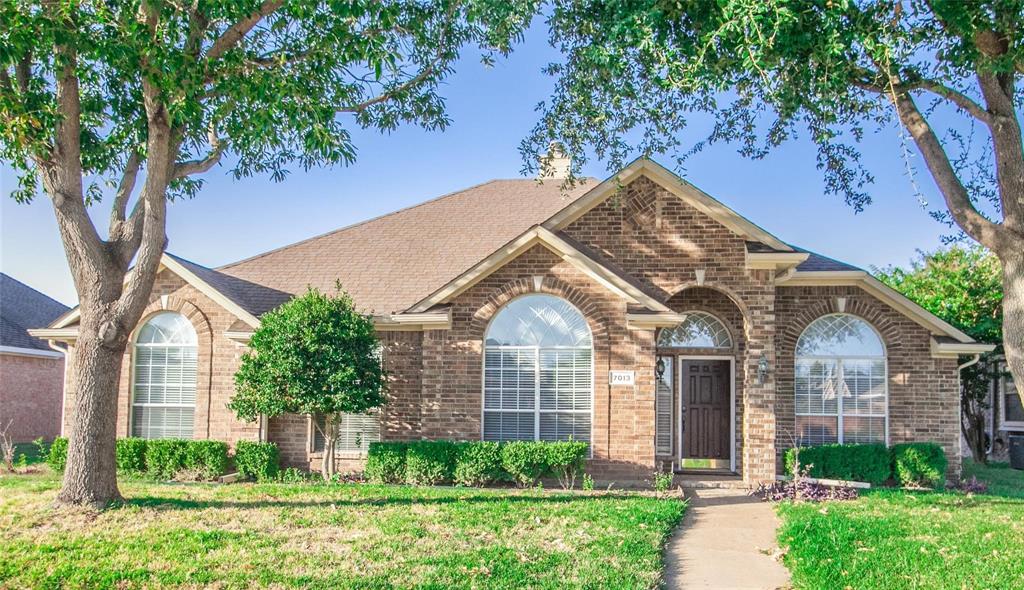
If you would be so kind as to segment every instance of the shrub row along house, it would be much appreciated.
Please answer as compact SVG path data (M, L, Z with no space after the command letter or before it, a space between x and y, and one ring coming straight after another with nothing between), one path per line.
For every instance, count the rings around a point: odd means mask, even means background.
M605 480L647 479L655 468L701 468L735 472L748 482L773 479L782 467L781 454L794 443L935 441L943 446L955 475L959 465L958 357L989 350L858 269L793 246L772 235L650 160L641 158L604 182L589 180L566 193L557 172L549 178L493 181L213 270L167 253L149 305L124 360L118 416L119 436L268 440L278 444L286 465L317 467L323 443L309 417L287 416L250 424L239 422L225 406L233 394L233 374L260 316L311 285L330 293L337 279L377 324L390 381L389 402L378 414L346 417L338 450L339 469L357 468L369 440L492 440L577 439L591 443L588 471ZM77 315L74 310L35 335L74 347ZM73 409L75 382L64 393L68 417Z

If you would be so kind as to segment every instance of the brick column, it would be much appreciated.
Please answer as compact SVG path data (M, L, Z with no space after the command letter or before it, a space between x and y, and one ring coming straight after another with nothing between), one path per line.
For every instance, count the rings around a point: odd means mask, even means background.
M748 300L748 334L746 350L743 357L744 378L743 445L742 475L745 482L751 483L774 480L776 473L776 452L775 448L776 430L775 402L776 395L775 312L774 307L775 299L774 286L769 278L764 290ZM769 370L762 380L758 376L758 366L762 356L767 360Z

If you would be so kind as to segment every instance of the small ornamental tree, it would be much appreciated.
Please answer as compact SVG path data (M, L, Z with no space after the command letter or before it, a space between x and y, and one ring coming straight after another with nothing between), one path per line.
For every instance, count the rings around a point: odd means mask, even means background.
M236 393L228 406L241 420L254 421L261 416L273 417L288 413L309 415L325 440L322 469L324 478L329 480L336 472L333 459L342 413L364 413L385 404L386 377L379 354L380 347L371 318L357 311L351 297L339 288L336 296L326 295L313 288L263 316L259 327L253 335L235 378ZM323 415L322 425L316 418Z
M536 12L536 0L212 0L173 2L163 0L71 1L4 0L0 6L0 158L11 170L14 200L25 203L45 193L51 205L79 300L80 321L72 358L76 393L70 428L68 459L58 503L103 506L120 498L116 480L115 448L118 392L122 361L131 333L147 305L167 239L168 201L199 195L203 174L222 163L232 177L267 176L281 182L294 169L353 164L356 154L352 128L392 131L404 125L443 130L450 122L440 87L464 52L477 48L485 62L509 52ZM110 208L107 224L89 209L101 201Z

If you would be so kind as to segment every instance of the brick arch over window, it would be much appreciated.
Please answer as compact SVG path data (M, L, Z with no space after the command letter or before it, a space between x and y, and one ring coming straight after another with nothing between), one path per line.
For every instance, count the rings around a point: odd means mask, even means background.
M887 354L891 354L901 346L901 335L898 327L891 322L886 313L876 302L870 302L859 299L847 298L841 310L836 298L829 298L828 300L809 305L802 309L782 331L779 341L779 352L790 358L795 354L796 345L800 336L811 323L823 316L842 313L854 316L864 320L874 328L881 338Z
M595 350L598 346L598 342L606 343L608 331L597 304L590 300L583 292L569 284L553 277L546 276L541 279L539 290L537 286L537 279L532 276L511 281L494 290L487 298L485 303L475 312L471 323L473 335L482 341L488 326L496 313L512 300L520 296L530 294L545 294L562 298L577 308L586 320L591 332Z
M748 306L738 294L728 287L717 283L710 283L698 284L694 282L682 284L666 301L666 304L675 311L683 312L696 310L711 313L726 323L733 338L735 347L740 340L748 340L753 327L750 322L750 314ZM723 317L724 313L722 307L708 304L683 302L688 295L699 293L703 291L711 291L721 296L738 311L742 323L738 326L729 318ZM741 328L742 334L738 333L736 328Z
M213 331L211 323L206 313L191 301L173 296L157 298L144 311L140 320L131 334L129 347L122 370L122 383L127 376L127 394L123 410L126 417L123 428L124 436L130 436L131 431L130 420L133 398L131 381L133 377L134 355L134 343L138 335L138 331L156 314L166 312L178 313L189 321L196 333L198 354L196 400L194 431L194 438L209 438L210 430L213 348Z

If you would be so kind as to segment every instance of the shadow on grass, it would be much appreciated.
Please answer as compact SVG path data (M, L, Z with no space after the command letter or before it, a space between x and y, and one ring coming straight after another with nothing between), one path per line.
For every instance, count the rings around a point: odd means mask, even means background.
M460 496L422 497L399 497L329 498L317 500L258 499L248 500L230 500L179 498L154 495L137 496L127 499L122 506L136 506L164 511L206 509L245 509L256 510L266 508L323 508L352 506L385 507L423 505L498 504L562 504L602 502L641 498L640 496L623 494L581 495L571 495L565 494L546 496L492 495L470 495Z

